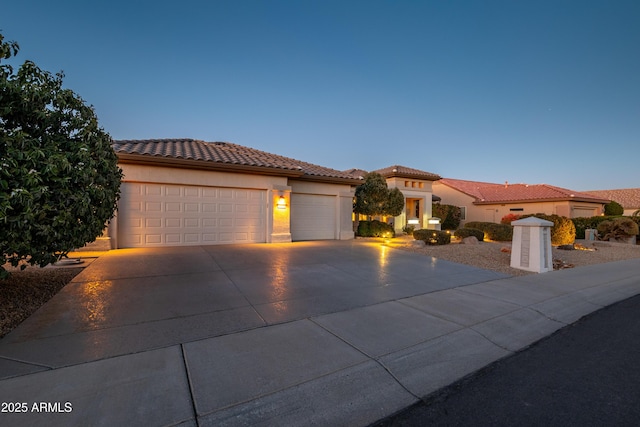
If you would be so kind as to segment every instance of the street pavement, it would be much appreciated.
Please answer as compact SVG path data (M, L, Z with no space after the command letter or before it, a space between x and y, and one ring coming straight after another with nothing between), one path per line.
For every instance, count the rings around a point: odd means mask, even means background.
M478 372L435 393L430 397L399 414L377 423L377 427L426 426L638 426L640 422L640 295L598 311L559 331L551 336L514 355L494 363Z

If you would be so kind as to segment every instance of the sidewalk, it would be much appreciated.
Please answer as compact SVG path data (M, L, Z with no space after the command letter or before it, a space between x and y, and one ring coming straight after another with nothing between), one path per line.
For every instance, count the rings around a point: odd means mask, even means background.
M476 283L465 284L467 274L481 275L486 270L468 269L454 277L465 278L453 288L415 292L408 296L389 297L328 313L265 322L261 305L244 306L238 298L225 316L179 314L162 329L151 328L147 322L120 327L131 333L117 337L107 328L88 333L71 330L75 319L62 319L66 332L53 331L46 337L29 337L28 331L0 342L0 403L19 403L26 413L0 413L0 424L5 425L257 425L367 425L417 402L423 397L495 361L513 353L600 308L640 293L640 264L636 259L535 275L494 279L480 277ZM83 272L82 292L87 292L100 266L99 259ZM403 266L419 258L396 250L386 262ZM211 329L226 327L240 321L242 329L206 338ZM245 271L233 270L224 273L237 286ZM92 354L92 349L110 345L111 354ZM186 339L181 331L179 344L172 344L177 329L190 331ZM278 302L269 304L269 312L278 320ZM389 276L400 275L403 269L392 270L385 264ZM128 287L145 285L140 276ZM47 316L42 315L39 327L46 329ZM121 302L131 308L145 301ZM151 282L163 281L165 276L153 276ZM383 284L375 288L376 296L385 288ZM313 314L314 299L306 302ZM333 269L311 270L316 275ZM251 309L262 315L252 318ZM212 256L220 265L219 253Z

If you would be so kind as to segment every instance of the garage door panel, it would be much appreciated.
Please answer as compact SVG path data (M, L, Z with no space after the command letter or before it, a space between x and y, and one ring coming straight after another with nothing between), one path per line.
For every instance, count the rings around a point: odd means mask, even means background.
M291 196L291 226L292 240L312 240L335 239L336 219L336 200L335 196L307 194L299 194L293 193Z
M149 184L145 185L145 194L149 196L155 195L159 196L162 195L162 186L160 185L156 185Z
M265 207L266 191L255 190L186 186L170 184L123 183L121 205L127 208L118 214L120 246L125 247L172 245L184 245L266 241Z

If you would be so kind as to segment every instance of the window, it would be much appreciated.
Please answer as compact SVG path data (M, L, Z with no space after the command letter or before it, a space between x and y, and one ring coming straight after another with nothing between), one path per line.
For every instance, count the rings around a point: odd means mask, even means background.
M463 207L459 207L461 211L461 216L460 220L462 221L466 220L466 207L462 206Z
M525 210L522 208L510 208L510 211L514 212L518 211L516 212L521 212Z

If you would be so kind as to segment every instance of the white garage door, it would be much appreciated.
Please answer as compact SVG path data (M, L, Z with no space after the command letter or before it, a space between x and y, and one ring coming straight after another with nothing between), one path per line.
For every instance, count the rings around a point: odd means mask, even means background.
M336 219L336 197L332 196L291 193L291 227L292 241L308 240L335 239Z
M145 183L123 183L118 218L119 247L143 247L148 246L244 243L265 242L266 231L264 210L265 202L265 191L259 190Z
M573 217L591 217L596 216L596 212L595 208L581 207L575 207L573 211Z

